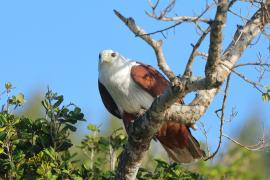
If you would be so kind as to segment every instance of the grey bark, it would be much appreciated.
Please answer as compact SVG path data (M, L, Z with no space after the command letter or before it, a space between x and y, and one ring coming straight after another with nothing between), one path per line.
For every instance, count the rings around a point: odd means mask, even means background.
M224 7L219 7L216 16L217 23L213 25L216 30L211 31L211 43L215 44L210 45L207 65L205 70L206 74L206 78L176 78L173 73L167 65L161 49L161 44L154 40L149 36L143 34L147 34L142 29L137 26L132 18L126 18L116 11L116 15L138 36L145 35L140 37L153 47L156 53L157 59L162 69L172 82L172 86L168 89L160 96L155 99L152 105L143 116L138 119L129 127L128 134L129 138L124 150L120 157L117 172L116 179L135 179L143 157L148 149L151 140L164 121L168 120L175 121L180 123L193 124L205 113L213 99L218 92L221 86L228 76L235 64L239 59L244 51L254 38L266 24L262 17L262 8L258 10L250 20L242 27L235 32L233 39L223 54L221 54L222 30L226 20L226 14L224 11ZM197 95L191 103L187 105L175 105L176 100L183 97L190 92L197 92ZM227 6L227 1L219 1L225 6Z

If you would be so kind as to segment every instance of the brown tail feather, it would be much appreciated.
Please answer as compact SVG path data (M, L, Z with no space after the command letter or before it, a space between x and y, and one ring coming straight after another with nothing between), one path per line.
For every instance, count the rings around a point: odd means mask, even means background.
M198 142L191 134L188 128L184 125L177 123L170 122L163 125L158 134L157 137L165 149L172 160L182 163L188 163L205 156L205 155L204 151L200 149L200 146Z
M188 128L184 125L177 123L171 122L167 122L162 126L157 135L157 139L159 140L170 157L173 160L177 162L184 163L192 162L193 160L198 159L204 156L206 156L205 155L204 151L200 149L200 146L198 142L191 134L191 133ZM131 121L135 119L135 116L131 114L125 113L124 112L123 118L124 124L127 131L128 125Z

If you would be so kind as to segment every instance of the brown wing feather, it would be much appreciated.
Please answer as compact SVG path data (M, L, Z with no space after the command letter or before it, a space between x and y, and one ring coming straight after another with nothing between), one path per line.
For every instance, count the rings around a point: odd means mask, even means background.
M146 64L139 63L139 65L133 66L131 70L131 75L133 80L154 97L158 96L163 93L166 88L168 88L169 84L169 81L166 80L163 75L156 70L156 69L149 65L144 65Z
M192 135L187 126L179 123L172 122L168 122L163 124L163 125L157 134L157 137L168 153L171 158L175 161L185 163L190 162L193 160L204 156L204 152L200 148L199 144L195 138ZM154 97L156 97L163 93L169 86L169 81L166 80L164 76L151 66L139 63L139 65L133 66L131 70L131 75L134 81L150 94ZM136 119L132 115L124 113L123 119L126 128L132 119ZM182 99L176 102L183 104L184 103Z
M100 94L104 105L109 112L118 118L121 119L121 116L117 106L113 99L103 84L98 81L98 85Z
M199 158L203 157L205 155L204 151L200 149L200 146L198 142L192 135L187 126L183 125L183 124L171 122L168 122L162 126L157 135L157 138L161 143L172 159L177 162L183 163L187 163Z

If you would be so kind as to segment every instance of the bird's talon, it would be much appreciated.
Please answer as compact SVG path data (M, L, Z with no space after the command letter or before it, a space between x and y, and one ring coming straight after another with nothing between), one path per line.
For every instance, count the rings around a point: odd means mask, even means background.
M137 114L137 118L139 118L143 116L146 111L145 109L141 108Z

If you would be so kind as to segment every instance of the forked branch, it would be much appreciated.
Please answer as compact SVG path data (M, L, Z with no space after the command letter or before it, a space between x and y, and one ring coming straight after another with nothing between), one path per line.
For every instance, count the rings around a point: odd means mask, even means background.
M231 42L223 54L221 49L222 39L222 32L226 19L226 12L228 4L227 0L219 0L218 7L214 24L211 30L211 36L208 60L206 68L206 78L196 78L193 81L192 77L187 78L183 77L176 77L165 61L161 46L161 41L157 41L151 38L143 29L136 25L133 18L126 18L117 11L115 13L129 28L135 35L141 38L151 46L155 52L159 66L166 75L171 81L173 85L169 88L161 95L155 99L151 106L142 117L138 118L130 127L128 131L129 138L124 150L120 157L117 172L116 179L135 179L143 157L148 149L151 140L161 126L167 119L180 122L185 119L189 119L189 122L186 121L187 124L194 123L205 113L213 99L219 90L222 84L227 78L232 69L241 56L243 52L255 37L262 29L266 24L262 20L262 9L259 9L249 21L244 26L237 30ZM198 91L197 95L191 103L187 105L175 105L176 100L183 97L191 91ZM186 113L189 112L195 112L195 115L188 117L192 113Z
M136 25L134 19L130 17L131 18L126 18L117 11L115 9L114 12L118 18L122 20L129 28L135 35L140 37L152 47L155 52L158 64L160 68L164 73L170 80L172 82L173 82L176 76L175 75L167 64L162 50L162 42L161 40L157 41L150 37L152 36L148 35L147 34L143 29Z

